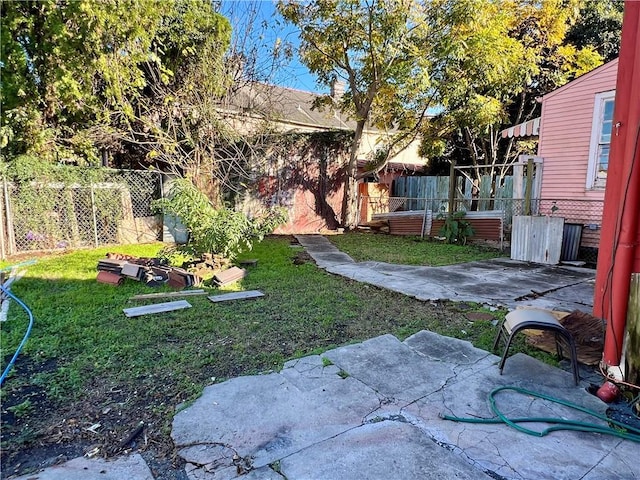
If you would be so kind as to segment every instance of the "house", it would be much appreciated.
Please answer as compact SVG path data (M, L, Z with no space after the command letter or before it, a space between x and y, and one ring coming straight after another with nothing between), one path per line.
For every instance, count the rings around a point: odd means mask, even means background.
M251 167L252 184L245 193L241 203L243 210L250 214L258 213L265 206L278 205L287 207L290 221L277 229L276 233L310 233L336 229L340 222L343 196L344 170L348 158L349 136L344 134L355 130L355 122L346 116L328 108L314 108L314 103L320 96L314 93L261 83L249 83L236 92L222 110L238 129L263 134L279 135L284 141L285 137L306 136L308 143L304 147L279 153L272 149L256 160ZM418 155L418 141L414 143L390 160L388 165L378 175L365 177L360 181L359 194L363 197L388 195L393 179L407 172L421 171L426 161ZM366 164L389 133L373 128L365 128L358 156L359 172L365 172ZM332 89L332 95L337 96L341 94L340 87Z
M625 380L631 385L640 383L640 358L637 347L640 340L640 220L638 209L640 202L640 146L638 142L640 115L640 99L637 87L640 77L640 3L625 1L620 57L576 79L542 98L542 114L539 124L539 140L538 151L543 166L541 200L541 210L548 199L558 199L558 215L587 226L581 243L588 248L599 248L594 296L593 315L606 321L605 346L600 367L607 372L607 380ZM534 129L519 125L502 132L503 136L531 136ZM570 202L580 208L564 208Z
M618 65L618 58L583 75L542 97L542 113L540 117L502 131L503 137L516 137L539 136L538 156L542 163L542 176L540 189L538 214L562 216L567 224L574 224L579 236L581 258L592 259L597 252L602 224L602 213L608 165L609 145L612 135L616 135L616 127L612 122Z

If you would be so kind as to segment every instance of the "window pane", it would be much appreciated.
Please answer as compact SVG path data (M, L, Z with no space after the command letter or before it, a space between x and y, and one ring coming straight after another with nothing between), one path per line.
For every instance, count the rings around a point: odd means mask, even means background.
M609 121L605 121L602 125L602 129L599 143L610 143L611 138L612 126L612 122L610 119Z
M608 168L609 151L610 149L608 145L602 145L599 147L598 162L598 172L606 172Z
M613 118L614 104L614 100L608 100L604 102L603 115L603 120L606 121L611 121Z

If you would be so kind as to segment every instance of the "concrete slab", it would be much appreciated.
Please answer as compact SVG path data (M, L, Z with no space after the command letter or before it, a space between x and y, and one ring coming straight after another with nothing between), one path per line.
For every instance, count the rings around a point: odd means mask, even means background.
M340 253L328 240L320 235L298 235L298 239L319 266L331 273L414 297L425 301L440 300L444 299L504 306L513 309L519 306L532 306L562 311L582 310L590 313L592 305L595 271L579 267L542 265L502 258L441 267L432 267L397 265L374 261L356 262Z
M327 252L315 253L313 257L316 263L320 268L325 268L337 264L349 264L354 262L349 256L341 252L335 251L337 252Z
M342 347L325 352L323 356L329 359L340 368L389 400L409 403L442 388L444 384L454 376L452 365L432 361L420 355L415 351L391 335L383 335L358 344Z
M562 431L543 437L528 436L503 424L493 425L458 423L442 419L441 413L468 418L490 418L495 417L489 405L489 393L495 388L508 385L546 394L604 413L607 406L581 388L573 387L571 374L542 363L523 354L517 354L507 360L510 373L500 376L495 365L475 371L473 375L465 375L462 371L441 391L422 399L402 410L405 415L412 415L424 422L426 431L442 445L458 449L476 466L503 478L549 479L568 479L583 478L596 465L607 468L603 460L606 452L610 451L620 443L617 438L603 435ZM545 400L508 391L497 394L496 400L501 411L509 417L548 417L573 419L605 424L579 412ZM640 474L640 467L634 466L624 471L628 479ZM526 424L526 427L541 430L550 425L540 423Z
M426 436L416 427L402 420L388 421L366 424L284 459L279 464L287 479L328 480L393 479L398 480L433 479L490 479L456 454L439 446Z
M187 461L189 480L239 479L238 466L247 467L254 478L323 479L485 478L521 479L640 478L640 465L632 461L638 445L605 435L564 431L541 437L528 436L504 424L471 424L442 419L443 414L472 418L492 418L488 395L494 388L509 385L549 395L604 413L607 405L574 384L571 374L519 353L508 359L502 376L497 369L498 357L462 341L423 331L401 342L390 334L286 363L282 373L233 379L207 388L201 399L175 416L173 436L181 456ZM495 397L501 411L511 417L551 417L603 423L579 412L543 399L506 390ZM548 425L535 422L526 425L540 430Z
M283 369L280 374L288 380L293 385L301 391L311 391L320 388L324 388L327 384L340 382L343 380L340 368L334 364L326 365L320 355L314 355L286 362Z
M581 480L599 480L603 479L612 480L621 480L640 479L640 474L637 463L638 453L638 444L628 441L621 440L610 450L603 451L601 459Z
M430 360L449 363L455 366L470 365L475 364L488 357L493 357L498 361L498 356L494 356L483 350L476 348L468 341L452 338L442 336L430 331L425 330L417 333L407 338L403 343L410 347L415 351L429 358Z
M296 237L299 242L314 259L317 265L321 268L326 268L334 265L355 263L353 259L348 255L342 252L332 244L322 235L298 235Z
M99 458L91 459L80 457L61 464L49 467L40 472L29 474L14 478L14 480L118 480L126 479L139 480L153 480L154 478L149 468L142 457L138 454L133 454L129 456L119 457L112 460L106 460Z
M235 378L223 383L207 387L200 398L192 405L174 416L172 436L181 456L190 463L212 471L233 467L229 459L234 455L251 458L251 466L257 468L265 466L295 452L360 425L365 417L379 406L381 400L376 393L361 382L351 377L329 382L322 379L323 387L302 391L289 382L285 376L278 374ZM220 445L225 447L221 452Z

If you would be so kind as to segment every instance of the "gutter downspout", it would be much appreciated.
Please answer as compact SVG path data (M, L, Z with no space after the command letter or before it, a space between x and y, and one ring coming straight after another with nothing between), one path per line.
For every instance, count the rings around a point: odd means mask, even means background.
M640 2L625 1L620 57L617 76L614 121L611 144L609 172L605 194L602 235L600 246L602 261L598 261L594 303L594 315L606 319L607 324L602 365L614 378L622 380L621 363L632 272L640 270L636 260L639 217L637 207L640 203L640 147L638 140L640 133L640 92L632 87L640 84Z

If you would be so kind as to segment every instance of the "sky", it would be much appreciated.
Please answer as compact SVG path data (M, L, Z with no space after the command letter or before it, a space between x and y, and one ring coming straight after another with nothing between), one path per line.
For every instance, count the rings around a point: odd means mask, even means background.
M258 53L257 58L258 71L263 73L266 78L272 83L292 88L319 93L328 93L327 87L317 85L315 78L299 60L295 50L299 45L298 30L293 26L286 24L276 8L274 0L222 0L221 5L221 11L230 21L233 28L234 42L244 46L244 51L248 48L255 48ZM278 43L282 44L289 43L294 47L293 59L286 65L281 66L274 71L269 60L274 47Z

